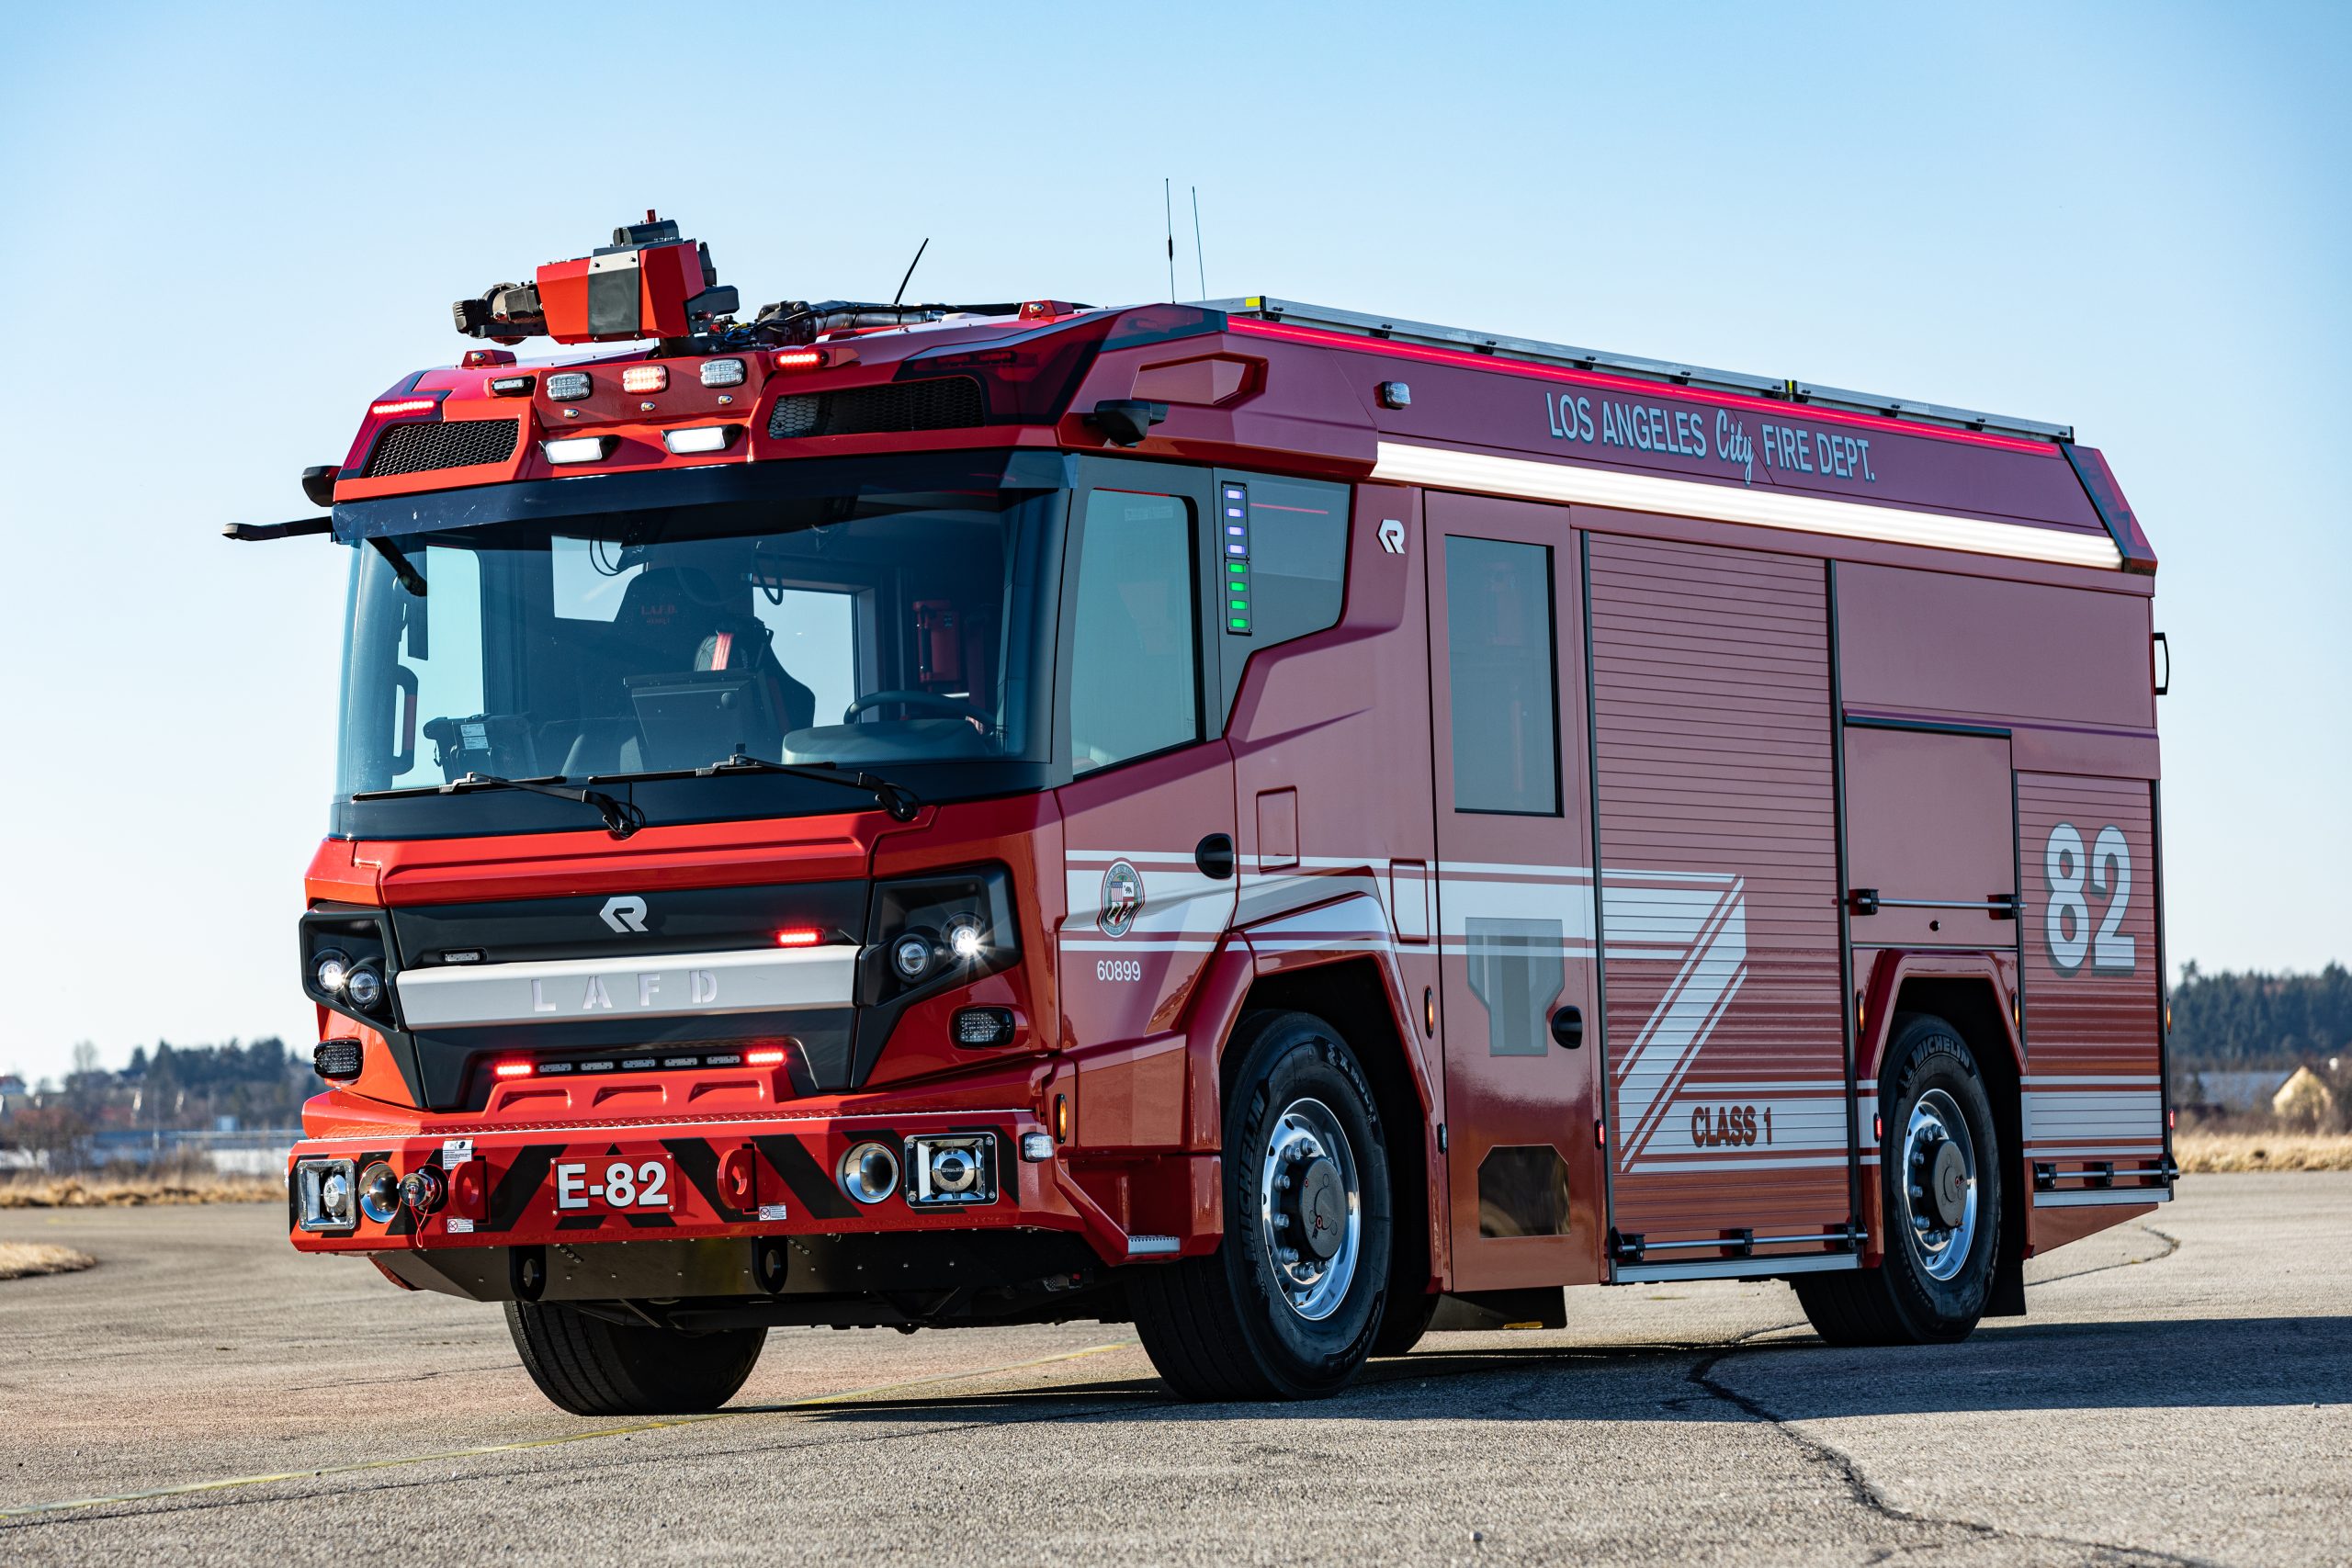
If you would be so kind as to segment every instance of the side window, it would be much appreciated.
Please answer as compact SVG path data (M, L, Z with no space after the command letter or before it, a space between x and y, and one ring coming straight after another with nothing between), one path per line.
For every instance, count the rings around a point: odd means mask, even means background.
M1227 637L1223 662L1226 704L1230 706L1250 652L1323 630L1338 623L1343 604L1351 491L1348 486L1317 481L1240 475L1221 475L1217 490L1221 602L1217 619Z
M1551 549L1544 546L1448 536L1445 540L1446 606L1454 807L1457 811L1555 816L1560 809L1555 641L1553 609Z
M1080 774L1198 739L1196 562L1189 507L1182 499L1162 495L1100 491L1088 493L1077 543L1072 645L1068 667L1072 761Z

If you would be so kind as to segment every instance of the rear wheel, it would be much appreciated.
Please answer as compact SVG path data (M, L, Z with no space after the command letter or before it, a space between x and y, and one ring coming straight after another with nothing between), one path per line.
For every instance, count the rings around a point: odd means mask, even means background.
M1128 1292L1140 1338L1161 1376L1187 1400L1247 1400L1321 1396L1342 1386L1371 1352L1386 1301L1393 1220L1388 1161L1374 1098L1361 1066L1331 1026L1306 1013L1269 1011L1246 1018L1230 1050L1223 1145L1225 1234L1216 1254L1130 1270Z
M741 1388L762 1353L766 1329L759 1327L693 1335L649 1325L622 1325L594 1317L575 1307L555 1303L508 1303L505 1311L510 1332L527 1373L549 1401L576 1415L596 1416L705 1412L719 1407Z
M1880 1269L1800 1276L1792 1281L1809 1320L1825 1339L1837 1345L1876 1345L1958 1341L1973 1331L1987 1303L2000 1248L2001 1164L1987 1091L1970 1048L1951 1025L1932 1014L1898 1017L1882 1077L1881 1204L1885 1231Z

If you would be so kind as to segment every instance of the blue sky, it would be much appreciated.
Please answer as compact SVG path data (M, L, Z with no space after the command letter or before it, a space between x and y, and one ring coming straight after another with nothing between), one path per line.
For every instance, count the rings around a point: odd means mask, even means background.
M2352 954L2346 680L2352 675L2352 560L2340 473L2351 424L2352 26L2343 6L1227 6L650 7L582 4L520 11L437 6L46 7L17 17L0 68L0 281L18 320L0 396L6 592L0 814L9 831L0 922L0 1067L54 1074L85 1037L119 1061L134 1043L311 1031L292 972L300 874L325 822L343 553L314 542L232 547L218 525L302 515L299 468L341 459L366 401L407 370L455 357L447 301L570 254L650 205L707 241L746 299L886 296L926 235L917 295L1128 301L1165 295L1160 179L1200 186L1210 293L1260 292L2068 422L2108 453L2164 558L2157 605L2178 670L2163 710L2171 953L2210 967L2303 968Z

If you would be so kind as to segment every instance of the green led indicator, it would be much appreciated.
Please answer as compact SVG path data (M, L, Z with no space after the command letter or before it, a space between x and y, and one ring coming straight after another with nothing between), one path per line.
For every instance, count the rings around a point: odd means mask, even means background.
M1250 608L1247 600L1236 599L1229 601L1229 609L1238 612L1245 612Z
M1246 634L1250 628L1250 623L1246 619L1236 617L1228 621L1229 629L1235 632Z

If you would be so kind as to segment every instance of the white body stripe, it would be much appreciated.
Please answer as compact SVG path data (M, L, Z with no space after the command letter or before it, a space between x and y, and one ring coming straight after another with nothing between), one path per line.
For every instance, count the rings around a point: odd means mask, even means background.
M2084 1144L2118 1139L2161 1136L2164 1118L2163 1094L2157 1089L2099 1092L2029 1089L2023 1095L2023 1136L2029 1145L2052 1141Z
M2148 1204L2170 1201L2173 1196L2172 1190L2163 1187L2136 1189L2109 1189L2036 1192L2033 1196L2034 1207L2060 1207Z
M1372 478L1375 480L1610 507L1619 509L2107 570L2120 570L2121 555L2109 536L1819 497L1770 488L1726 485L1381 441Z

